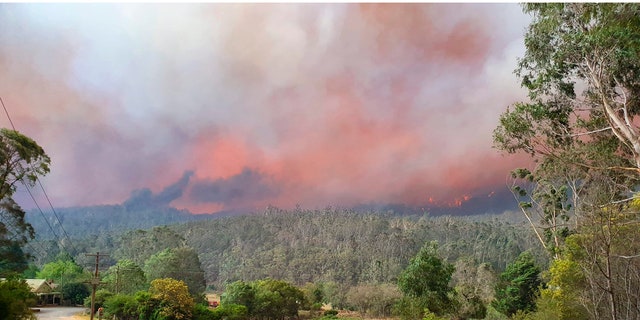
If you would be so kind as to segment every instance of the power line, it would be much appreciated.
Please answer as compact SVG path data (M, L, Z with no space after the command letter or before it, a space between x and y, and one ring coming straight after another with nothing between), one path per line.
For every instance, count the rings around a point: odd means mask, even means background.
M43 255L46 251L42 245L43 244L38 244L40 247L41 251L36 250L33 246L32 247L29 241L25 242L25 245L31 249L34 253ZM8 221L6 221L4 216L3 215L1 221L5 226L9 226L11 227L15 230L19 229L16 225ZM11 238L12 241L16 239L17 236L18 238L18 234L12 231L13 235Z
M36 180L42 191L44 196L48 203L57 222L74 251L78 251L77 250L68 234L64 228L53 206L51 201L42 184L39 178L36 175ZM60 241L60 237L56 234L48 220L44 215L44 213L38 204L35 198L31 192L27 184L22 180L21 181L31 198L41 214L43 218L49 227L54 236L60 243L65 250L69 253L69 251L64 244L63 241ZM17 131L15 126L1 97L0 98L0 102L4 110L8 120L13 130ZM34 170L33 164L30 163L31 168Z
M65 251L69 252L69 250L65 246L63 241L60 241L60 237L56 234L48 220L45 216L43 211L37 202L35 198L28 187L25 184L25 187L28 193L34 202L34 203L41 214L41 215L49 227L55 238L59 240L60 245L62 246Z

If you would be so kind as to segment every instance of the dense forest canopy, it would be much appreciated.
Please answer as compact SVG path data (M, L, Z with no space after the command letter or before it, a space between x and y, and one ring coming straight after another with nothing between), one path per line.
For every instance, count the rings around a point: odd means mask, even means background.
M435 240L439 242L442 256L452 263L461 258L468 257L480 263L487 263L497 270L501 270L524 250L536 249L538 260L544 264L546 255L536 244L535 238L517 218L507 215L468 217L435 217L423 216L401 217L374 212L360 213L347 209L301 210L285 210L270 208L259 214L203 220L144 230L133 230L122 233L104 233L91 235L81 241L75 241L80 251L75 260L88 266L92 263L83 256L84 252L111 252L104 264L113 264L119 259L128 259L141 266L153 255L162 250L189 246L197 252L205 274L207 285L211 288L222 288L227 283L239 280L255 280L269 277L301 284L308 282L331 281L347 286L365 283L395 283L398 275L425 242ZM55 258L56 244L50 240L50 250Z

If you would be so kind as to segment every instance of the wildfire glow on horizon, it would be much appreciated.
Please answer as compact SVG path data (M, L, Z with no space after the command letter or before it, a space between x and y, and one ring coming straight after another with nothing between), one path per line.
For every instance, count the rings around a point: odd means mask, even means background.
M152 205L169 205L201 214L226 210L257 210L266 206L295 207L349 206L387 203L421 206L460 207L467 203L504 195L506 176L511 169L529 162L525 157L507 157L492 148L492 132L506 107L526 96L513 72L524 50L523 35L530 19L514 4L14 4L0 4L0 94L18 130L35 139L52 158L51 173L42 180L56 207L141 201ZM0 126L9 127L9 121L0 119Z

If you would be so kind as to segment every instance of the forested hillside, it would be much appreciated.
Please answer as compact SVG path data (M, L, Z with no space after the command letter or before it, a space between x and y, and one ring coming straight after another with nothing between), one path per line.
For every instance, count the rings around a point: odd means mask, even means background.
M38 209L32 209L26 213L26 219L35 229L38 239L44 240L55 239L54 233L61 236L66 231L72 238L79 238L98 233L115 233L133 229L146 229L154 226L171 224L193 220L208 219L210 215L194 215L186 211L168 207L131 207L123 205L108 205L62 208L58 208L55 213L59 218L64 231L57 222L53 213L49 210L41 213Z
M234 217L181 224L174 227L199 254L209 285L218 285L239 279L252 280L268 277L287 280L301 285L306 282L333 281L349 286L362 283L395 283L398 275L408 262L428 240L437 240L440 244L441 256L452 263L463 257L471 257L478 263L488 263L498 270L502 270L524 250L535 249L539 257L543 257L535 238L526 225L509 223L495 219L476 222L466 218L442 217L398 217L369 213L358 213L348 210L327 209L323 210L287 210L269 209L259 215Z
M98 251L112 254L104 264L114 263L118 259L131 259L142 267L148 258L159 251L186 245L195 249L199 256L209 287L217 288L236 280L254 280L269 277L303 284L307 282L330 281L349 286L364 283L395 283L397 276L410 260L427 241L435 240L439 242L441 256L452 263L461 258L471 257L478 263L488 263L497 271L502 270L523 251L532 249L543 265L546 259L535 237L523 223L511 221L507 215L464 217L394 216L387 213L361 213L346 209L302 210L284 210L270 207L261 214L227 217L189 222L151 230L134 230L121 233L95 233L74 241L77 262L85 261L84 253ZM56 243L48 242L49 258L37 256L36 263L55 257Z

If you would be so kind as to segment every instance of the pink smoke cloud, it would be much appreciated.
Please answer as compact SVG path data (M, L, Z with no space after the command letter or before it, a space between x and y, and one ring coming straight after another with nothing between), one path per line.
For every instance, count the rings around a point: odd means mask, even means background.
M124 202L134 190L149 188L155 195L180 179L184 190L170 205L200 213L232 209L256 210L270 204L284 207L397 203L416 205L432 203L456 205L504 188L504 179L511 168L528 163L526 158L501 157L491 146L491 133L506 106L525 97L512 73L517 56L523 53L522 35L528 19L515 4L493 5L471 4L285 4L97 5L11 4L0 7L0 93L19 129L36 139L53 158L52 171L44 180L56 205L65 206Z

